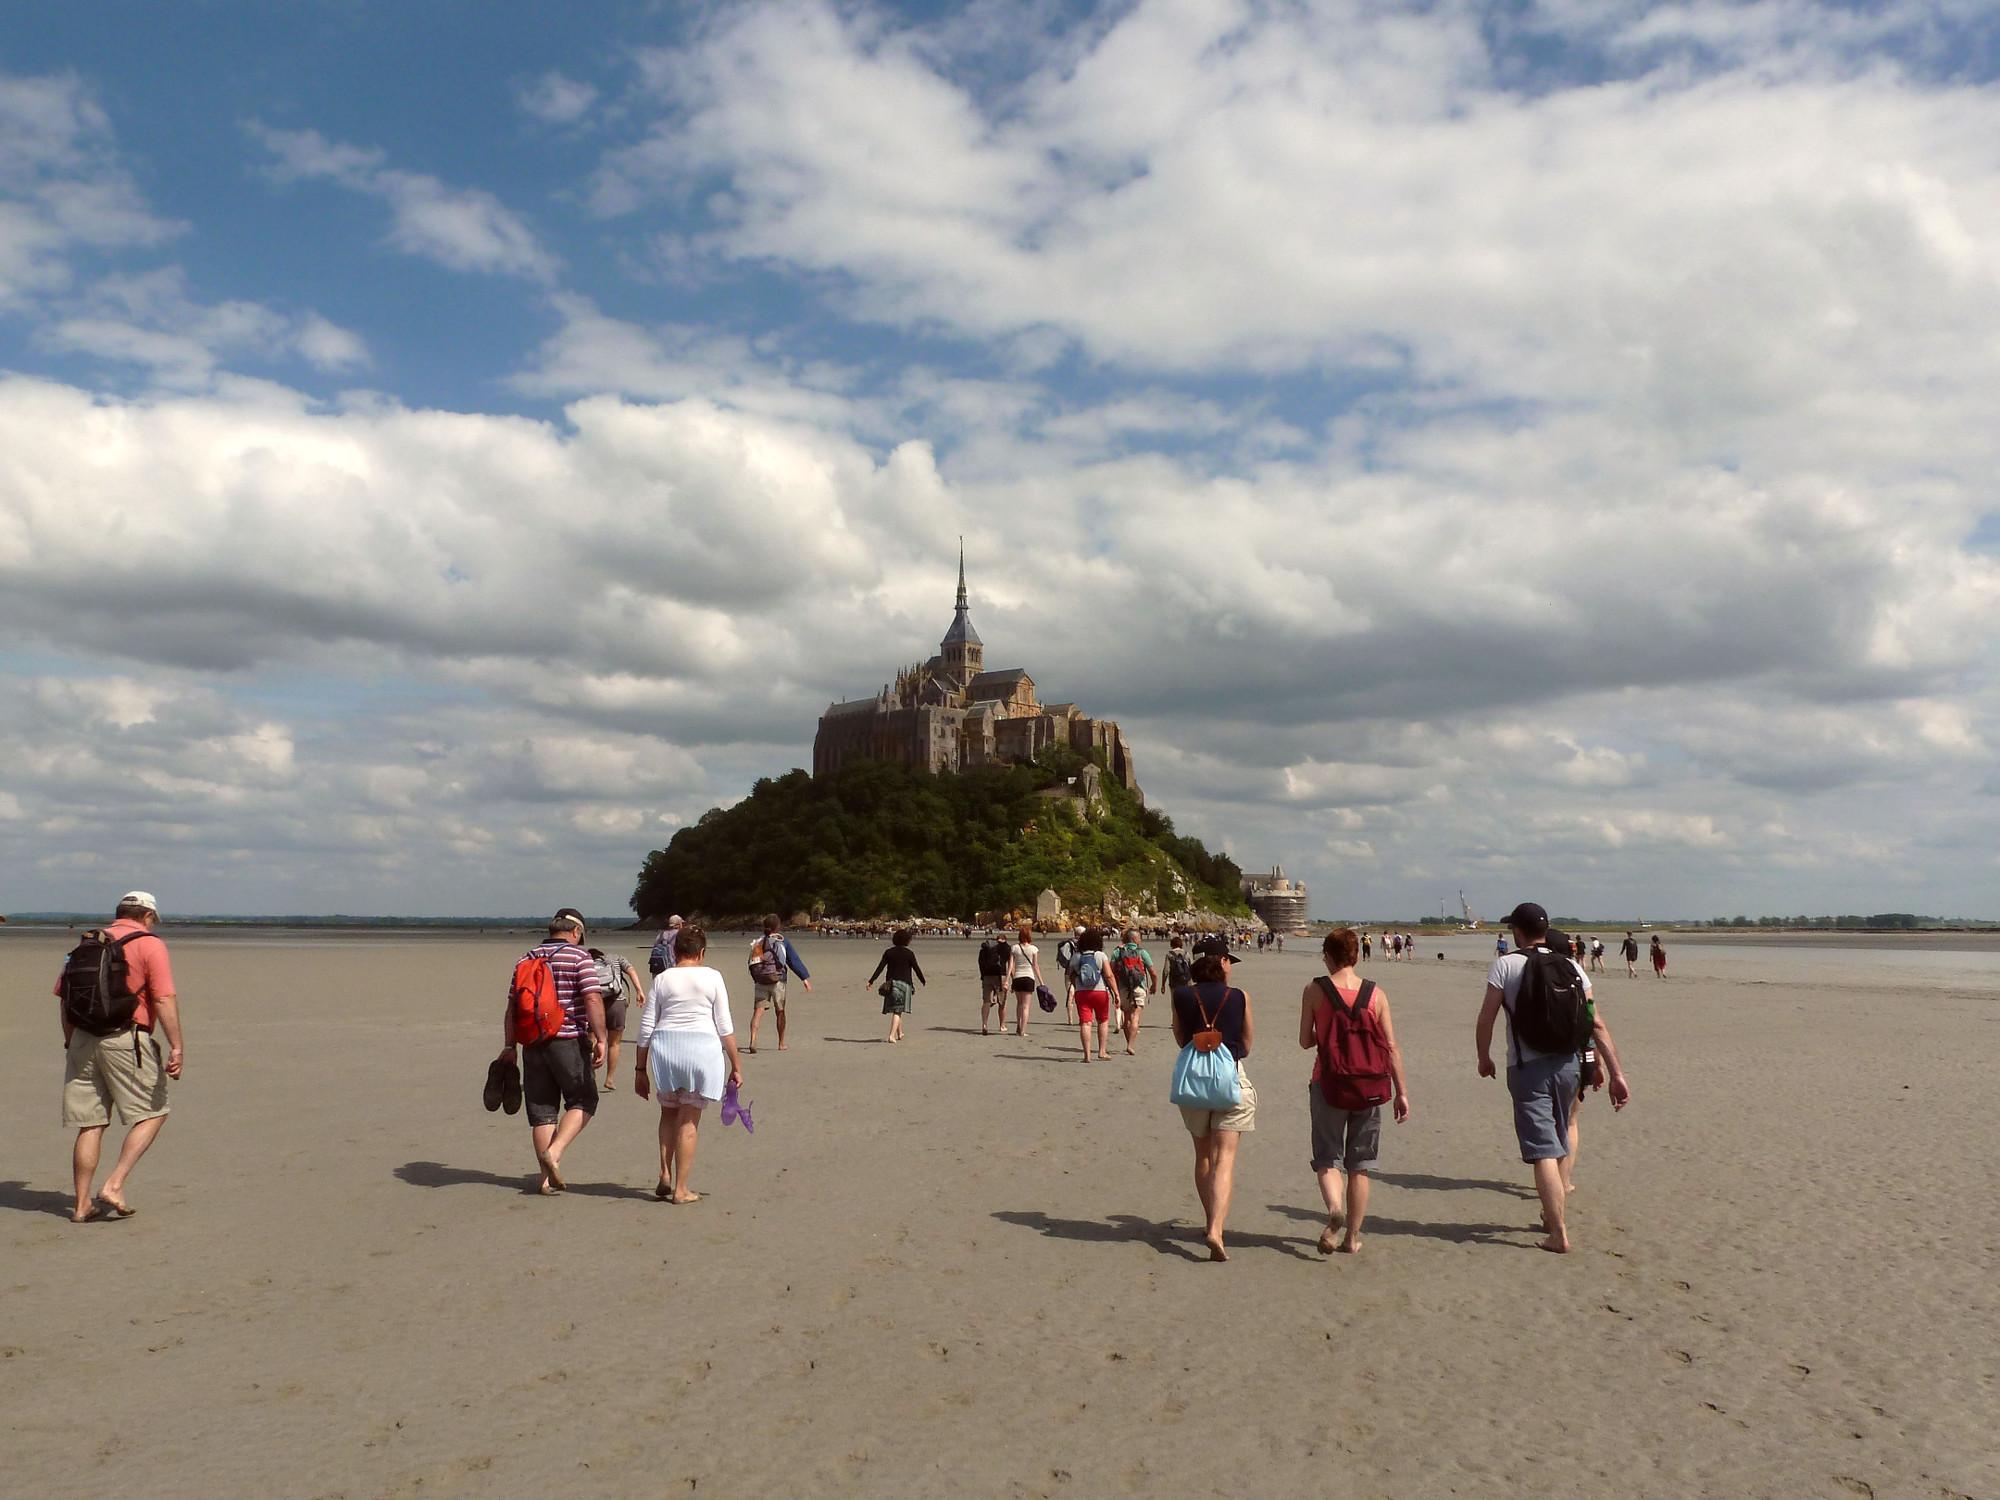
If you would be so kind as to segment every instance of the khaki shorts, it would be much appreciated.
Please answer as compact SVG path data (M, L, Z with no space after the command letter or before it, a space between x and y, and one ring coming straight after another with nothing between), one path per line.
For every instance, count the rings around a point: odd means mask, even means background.
M104 1038L79 1029L73 1033L66 1056L62 1108L64 1128L79 1129L108 1126L114 1105L121 1123L127 1126L169 1114L168 1086L162 1049L153 1036L129 1027Z
M1201 1138L1216 1130L1247 1132L1253 1131L1256 1106L1256 1091L1238 1063L1240 1098L1238 1105L1226 1110L1209 1110L1181 1107L1180 1112L1192 1137Z
M786 1010L787 988L783 980L772 984L753 984L753 1009L770 1005L780 1012Z

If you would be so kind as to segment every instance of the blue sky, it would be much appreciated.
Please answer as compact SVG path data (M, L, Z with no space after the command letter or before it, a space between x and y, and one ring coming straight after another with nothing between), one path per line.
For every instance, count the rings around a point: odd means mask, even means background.
M1527 893L1580 913L1921 909L1991 915L1996 902L1992 616L2000 159L1994 10L1983 5L1441 4L1410 12L1334 2L844 6L793 0L761 6L37 6L0 53L0 908L92 907L110 887L149 884L186 909L502 911L621 905L643 852L757 777L807 760L815 714L927 652L948 619L956 536L968 536L975 616L992 657L1127 725L1149 795L1210 842L1305 876L1324 915L1421 913L1458 889L1496 911Z

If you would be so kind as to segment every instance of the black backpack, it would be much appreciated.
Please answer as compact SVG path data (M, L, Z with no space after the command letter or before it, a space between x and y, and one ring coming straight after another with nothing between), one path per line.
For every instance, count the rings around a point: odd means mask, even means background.
M151 934L139 931L114 940L101 928L85 932L77 947L68 955L61 979L62 1015L74 1027L99 1036L110 1035L132 1025L139 998L132 992L124 949L129 943Z
M1585 982L1573 961L1543 948L1529 949L1511 1014L1517 1040L1544 1054L1565 1055L1579 1052L1591 1036L1592 1024L1585 992Z
M1009 944L997 938L992 938L983 943L978 954L979 971L983 977L996 978L1004 975L1009 954Z
M1167 959L1169 984L1174 987L1185 987L1193 982L1191 962L1183 950L1170 950Z

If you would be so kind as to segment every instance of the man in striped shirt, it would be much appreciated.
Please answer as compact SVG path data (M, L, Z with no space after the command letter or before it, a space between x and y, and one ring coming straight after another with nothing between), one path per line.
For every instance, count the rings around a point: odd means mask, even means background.
M539 1190L544 1195L562 1191L567 1186L559 1170L563 1154L594 1114L599 1100L594 1071L604 1060L606 1039L604 1005L595 966L583 944L584 924L580 912L566 906L549 923L547 940L528 951L547 961L565 1020L555 1037L521 1049L525 1106L541 1180ZM512 1058L515 1045L510 1030L501 1056Z

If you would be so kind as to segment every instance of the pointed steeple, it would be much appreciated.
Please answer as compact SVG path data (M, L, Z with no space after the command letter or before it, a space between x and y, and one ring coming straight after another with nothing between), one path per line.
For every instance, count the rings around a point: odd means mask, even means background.
M969 618L968 593L965 572L963 541L961 536L959 571L954 621L941 643L944 648L943 654L949 662L952 656L951 647L957 645L978 648L983 645ZM975 672L979 669L975 662L971 668Z

